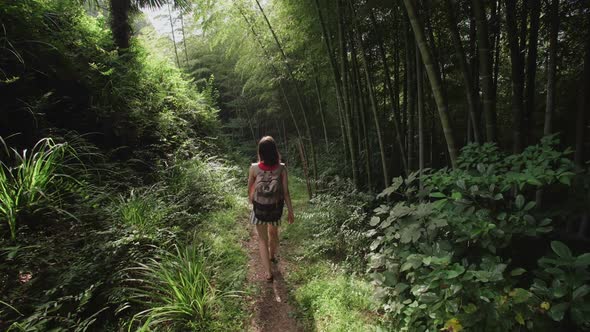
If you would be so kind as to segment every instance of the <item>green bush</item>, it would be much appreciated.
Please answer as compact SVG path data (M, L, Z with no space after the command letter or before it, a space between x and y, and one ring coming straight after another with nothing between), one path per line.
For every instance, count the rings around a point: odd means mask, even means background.
M369 267L378 289L377 294L383 301L383 308L390 318L391 328L402 331L450 330L457 331L463 327L489 331L506 331L524 327L535 330L551 329L551 318L561 320L563 315L547 314L546 310L554 301L537 293L531 287L532 272L512 264L512 259L524 254L509 249L516 239L541 236L552 230L552 220L545 217L548 213L535 205L535 192L557 183L569 185L574 175L572 162L566 158L567 152L555 151L556 139L548 136L538 145L529 147L519 155L503 156L494 145L486 144L482 146L470 145L463 150L457 169L436 171L423 177L423 190L419 189L419 175L413 174L404 180L399 177L380 195L403 201L383 204L374 210L367 236L372 238ZM585 282L588 271L586 266L579 265L578 269L563 270L562 278L580 278ZM547 261L541 260L537 270L548 272ZM586 312L585 307L579 309L574 316ZM585 288L577 292L579 296L586 295ZM569 307L572 302L558 308ZM581 287L578 281L573 287Z
M199 214L207 212L217 208L226 207L230 204L234 196L232 194L236 192L236 181L238 170L235 166L229 166L223 161L215 157L206 158L202 156L198 156L187 160L181 161L169 168L164 175L165 182L169 184L171 192L180 199L180 204L189 212L193 214Z
M211 138L218 130L217 110L209 103L207 92L202 94L186 76L169 61L151 55L140 42L135 41L130 49L120 54L114 46L106 17L92 17L86 14L78 1L52 0L24 0L9 2L0 7L0 16L3 20L5 41L0 49L1 84L5 90L3 108L9 115L0 125L0 135L8 135L19 132L27 133L22 138L26 146L31 138L43 136L46 128L58 128L93 134L88 139L105 149L118 149L117 157L125 159L135 156L150 157L149 162L173 155L179 148L185 156L212 150ZM147 149L151 154L141 153Z
M351 182L337 177L325 184L325 192L317 195L310 202L314 208L304 210L298 217L306 226L307 231L314 236L315 240L306 248L307 255L320 255L325 254L336 258L345 257L350 265L357 268L363 265L365 255L367 251L368 241L364 233L368 229L364 221L367 215L365 211L372 197L356 190Z
M552 255L539 259L539 268L535 273L537 277L530 289L533 295L538 298L537 302L542 301L539 306L542 312L547 314L552 320L557 321L569 320L575 325L586 330L590 329L590 288L590 252L575 256L566 245L558 241L551 241Z
M154 232L160 227L164 226L166 220L170 218L173 213L177 212L178 207L162 198L163 192L167 188L156 185L144 189L140 188L136 189L131 189L128 196L121 195L116 203L115 212L115 218L120 221L125 225L134 228L141 232L146 233Z

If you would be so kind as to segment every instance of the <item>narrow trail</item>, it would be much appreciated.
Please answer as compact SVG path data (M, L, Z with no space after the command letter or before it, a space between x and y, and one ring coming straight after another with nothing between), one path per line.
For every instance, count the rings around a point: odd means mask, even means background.
M289 291L288 286L284 278L285 273L288 273L289 267L281 257L285 257L288 249L284 240L280 241L279 256L279 260L278 264L272 264L272 268L274 277L274 281L270 283L265 280L263 269L258 249L258 235L253 225L248 225L250 233L249 240L244 244L249 257L249 261L248 282L256 287L256 291L249 300L251 316L248 331L255 332L270 332L279 331L283 332L300 331L304 331L301 323L295 318L296 314L295 308L289 304Z

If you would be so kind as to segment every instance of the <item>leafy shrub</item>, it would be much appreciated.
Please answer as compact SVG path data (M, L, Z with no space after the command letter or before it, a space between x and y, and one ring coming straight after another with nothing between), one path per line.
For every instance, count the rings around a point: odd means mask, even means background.
M336 178L326 184L326 189L324 193L316 195L311 201L313 208L304 210L298 218L309 225L309 234L314 234L315 240L307 250L309 255L326 254L338 257L346 257L352 265L357 267L362 264L362 260L368 245L364 232L368 230L364 221L366 217L365 209L370 201L370 196L356 190L349 181Z
M59 208L60 202L67 187L76 182L73 178L62 172L69 161L77 158L75 150L65 143L58 144L49 138L41 139L30 151L24 150L20 153L15 149L9 149L3 139L0 136L0 142L3 146L6 154L11 160L4 162L0 162L0 217L6 220L10 231L10 235L13 240L16 238L17 222L27 215L31 216L48 210L67 213Z
M366 232L373 240L370 246L371 253L369 266L378 289L378 295L384 302L383 308L389 316L392 328L403 331L450 330L456 331L464 327L493 331L512 330L522 326L532 329L550 329L551 324L546 315L540 315L541 300L525 287L530 284L530 274L520 266L514 266L510 260L519 257L508 249L517 238L545 235L552 230L552 222L533 200L526 200L538 190L556 183L569 184L574 175L572 162L566 158L568 151L562 152L555 150L556 141L554 137L547 137L539 145L529 147L520 155L504 156L493 145L469 146L464 149L457 169L436 171L423 177L424 189L419 190L417 173L405 179L398 178L380 195L403 200L394 204L384 204L375 209L369 224L374 228ZM584 272L571 270L563 275L569 278Z
M23 0L4 4L0 9L5 28L3 45L0 49L1 84L5 90L3 105L7 115L0 125L0 135L8 135L18 132L28 133L21 138L26 146L28 139L41 136L45 128L61 128L83 133L96 133L89 138L102 148L119 149L118 158L128 159L139 150L150 149L153 157L168 157L190 140L190 147L181 150L186 154L194 154L193 146L206 151L211 149L210 139L218 129L217 112L207 99L183 73L170 62L150 55L142 43L135 43L123 54L119 54L113 42L105 16L91 17L85 13L79 1L61 1Z
M141 321L139 330L148 331L153 328L170 331L183 330L200 330L204 328L210 319L216 298L216 292L209 282L206 272L206 264L204 256L197 246L189 245L182 249L175 245L172 252L163 252L159 259L151 259L147 264L140 264L135 268L129 270L138 276L128 281L137 285L131 298L132 302L147 308L134 316L132 326L137 321Z
M201 155L188 160L181 161L168 169L164 177L169 186L171 191L181 200L180 203L187 211L193 214L197 214L207 212L217 208L228 206L232 197L231 193L235 193L236 189L236 175L239 168L229 166L223 161L215 157L204 158Z
M531 288L532 294L538 298L539 306L542 312L547 314L553 321L561 321L565 318L570 320L573 324L586 330L590 329L590 284L590 252L575 257L566 245L558 241L554 241L550 244L553 251L552 256L540 258L539 263L540 269L534 272L537 276Z
M152 232L164 225L164 223L171 215L177 211L177 207L163 198L162 192L165 188L159 187L157 184L145 189L140 188L131 190L128 196L120 196L116 204L115 211L115 216L127 226L133 227L141 232Z

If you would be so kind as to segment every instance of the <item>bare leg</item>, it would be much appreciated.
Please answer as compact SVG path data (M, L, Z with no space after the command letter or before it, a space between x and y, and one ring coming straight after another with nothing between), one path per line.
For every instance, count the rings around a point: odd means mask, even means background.
M278 241L279 243L278 234L278 226L268 225L269 245L269 253L270 259L272 259L276 257L278 250Z
M259 250L262 263L264 268L266 272L266 278L270 278L272 276L271 271L269 255L268 248L268 235L267 224L257 224L256 227L259 238L258 245L259 243Z

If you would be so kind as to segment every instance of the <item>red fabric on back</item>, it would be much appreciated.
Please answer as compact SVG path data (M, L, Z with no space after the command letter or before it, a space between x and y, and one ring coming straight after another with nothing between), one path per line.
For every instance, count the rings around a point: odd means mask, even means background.
M259 166L261 170L266 171L273 171L277 169L280 165L281 164L272 165L274 166L269 166L263 163L264 162L259 162L258 165Z

